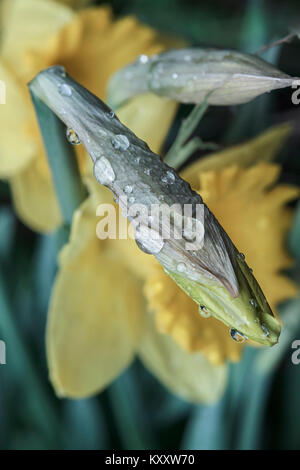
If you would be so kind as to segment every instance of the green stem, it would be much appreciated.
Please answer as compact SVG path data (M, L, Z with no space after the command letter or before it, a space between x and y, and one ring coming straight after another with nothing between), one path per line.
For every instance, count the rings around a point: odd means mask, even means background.
M198 136L188 142L187 141L192 135L208 107L206 100L203 103L196 105L186 119L184 119L180 128L177 136L173 144L166 155L165 162L173 168L177 168L183 164L196 150L212 149L214 150L218 148L217 144L209 143L204 143Z
M4 273L0 269L0 306L1 312L0 323L3 334L8 347L7 351L8 363L6 367L12 367L16 377L25 377L26 379L22 382L24 391L28 398L28 402L32 412L33 417L39 427L52 443L55 442L60 426L56 412L40 380L36 369L27 347L19 330L18 326L14 320L15 316L11 308L6 292ZM13 345L13 349L9 349L9 345Z
M63 217L64 223L70 226L72 221L73 214L76 209L86 197L86 192L80 175L75 152L72 146L67 141L65 133L65 127L61 120L39 99L31 91L31 95L45 147L49 164L51 170L55 188Z

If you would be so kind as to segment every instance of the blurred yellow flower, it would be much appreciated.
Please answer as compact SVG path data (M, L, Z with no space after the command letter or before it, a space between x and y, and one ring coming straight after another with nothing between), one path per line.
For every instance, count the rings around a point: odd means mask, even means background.
M135 18L129 16L113 22L112 11L107 7L82 9L76 12L62 3L72 6L80 6L88 2L79 1L57 2L50 0L5 0L4 5L4 19L0 59L0 78L5 81L7 92L6 106L0 107L0 177L9 179L16 209L22 220L35 230L47 232L58 227L61 222L61 214L57 202L49 169L33 109L26 85L41 69L56 64L64 65L73 77L104 100L107 81L116 70L135 59L140 54L151 54L161 51L166 44L153 29L138 23ZM137 135L148 142L154 151L158 151L172 120L177 106L174 102L153 97L147 107L143 106L138 107L140 120L148 120L149 126L141 132L138 121L134 130ZM79 148L78 155L80 167L84 174L86 165L85 153ZM130 116L136 105L124 105L125 116Z
M59 272L55 282L50 308L47 332L47 346L50 377L57 393L62 396L83 397L100 391L125 369L137 354L148 368L172 391L189 400L196 402L212 402L219 398L225 386L227 371L225 360L238 360L243 347L231 339L227 328L214 318L204 319L198 313L197 306L163 271L155 258L140 251L133 240L97 240L96 235L96 207L101 203L112 203L110 192L88 176L90 196L75 213L70 240L61 252ZM229 233L237 247L244 252L271 305L294 294L296 290L292 282L278 272L290 265L290 260L284 249L284 237L290 223L290 214L284 203L298 195L298 191L293 187L280 184L273 188L278 175L279 167L264 160L270 160L289 132L287 126L280 126L247 143L202 159L184 171L183 175L201 195ZM131 129L136 127L137 113L133 113L127 124Z

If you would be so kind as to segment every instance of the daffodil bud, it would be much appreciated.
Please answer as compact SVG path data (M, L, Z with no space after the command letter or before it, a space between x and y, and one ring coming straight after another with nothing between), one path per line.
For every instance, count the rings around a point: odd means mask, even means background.
M112 111L99 99L68 76L61 67L53 67L38 74L30 85L31 91L55 112L66 125L74 143L82 142L93 160L95 178L110 189L119 205L134 227L137 244L145 252L154 255L159 262L176 283L204 309L229 326L234 339L239 340L249 338L262 344L271 345L277 342L281 327L273 314L262 292L245 261L221 226L196 192L155 154L150 150L148 146L118 120Z
M257 56L232 50L225 50L196 48L190 49L173 50L149 57L142 55L135 62L116 72L110 80L108 88L108 102L114 109L133 96L150 91L156 94L185 103L201 103L207 98L207 102L213 105L233 105L245 103L262 94L278 88L290 87L294 79L280 71Z

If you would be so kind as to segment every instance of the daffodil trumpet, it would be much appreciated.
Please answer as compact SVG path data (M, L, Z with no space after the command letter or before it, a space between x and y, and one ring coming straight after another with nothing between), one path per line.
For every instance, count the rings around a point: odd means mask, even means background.
M221 226L197 193L170 167L149 149L148 145L136 136L132 131L122 124L109 107L68 75L62 67L56 65L41 72L30 82L30 91L47 105L65 124L73 136L73 143L82 142L94 162L94 174L98 182L109 188L122 209L122 200L130 188L128 219L135 227L138 246L144 251L155 256L164 269L171 277L199 306L200 310L205 310L230 327L233 339L238 340L250 339L260 344L271 345L277 343L280 332L280 324L274 316L263 293L244 259ZM183 206L187 205L192 208L188 221L192 227L200 227L202 221L205 229L201 247L192 249L186 249L187 236L182 232L182 237L162 237L158 232L152 237L148 215L140 216L138 226L130 209L133 204L140 204L151 210L151 205ZM196 209L199 206L203 207L203 221L199 218ZM173 217L174 227L177 223L177 213L174 208Z

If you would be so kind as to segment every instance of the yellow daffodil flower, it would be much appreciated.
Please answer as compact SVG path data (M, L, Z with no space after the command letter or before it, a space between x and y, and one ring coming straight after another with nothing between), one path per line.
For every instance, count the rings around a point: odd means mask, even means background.
M50 377L57 393L62 396L75 397L89 396L103 389L129 365L135 355L139 356L146 366L173 392L193 402L211 402L220 398L226 382L226 359L233 361L239 360L243 346L234 342L224 324L213 318L201 318L197 305L164 272L155 258L140 251L133 240L100 240L96 238L97 218L95 214L99 203L113 203L109 190L98 185L92 176L87 176L90 195L75 214L69 243L63 249L60 256L60 267L52 295L47 332L47 346ZM284 237L290 223L290 213L284 204L299 194L295 187L279 184L274 188L280 167L269 162L289 131L288 126L280 126L247 143L202 159L183 172L183 176L197 190L228 232L233 241L246 256L271 305L295 294L297 288L279 271L291 264L284 248ZM126 124L132 129L142 125L134 112ZM125 121L121 111L120 119Z
M164 50L165 44L154 30L141 24L133 17L127 17L114 21L109 7L83 9L74 11L70 6L82 7L85 2L57 2L49 0L9 0L4 2L3 31L0 58L0 79L6 83L6 105L0 107L0 177L9 179L16 209L21 219L34 230L45 232L53 230L61 224L61 215L34 113L27 88L27 83L38 72L45 67L60 63L81 83L98 96L104 99L107 82L110 76L121 67L132 61L141 54L152 54ZM136 133L143 139L147 141L154 151L158 151L173 118L177 103L168 100L152 98L147 107L138 107L139 118L150 123L141 135L137 126ZM78 157L81 170L85 174L86 168L85 152L79 148ZM124 113L128 118L136 107L129 104L124 107Z

